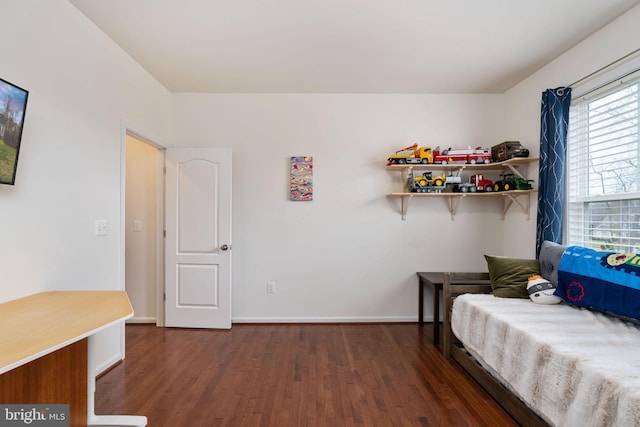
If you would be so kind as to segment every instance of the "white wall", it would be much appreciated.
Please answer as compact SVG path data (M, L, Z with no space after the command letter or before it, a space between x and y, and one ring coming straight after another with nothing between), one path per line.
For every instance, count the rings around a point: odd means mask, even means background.
M531 150L533 155L539 155L540 116L541 94L546 89L569 85L637 49L640 38L640 5L636 7L546 66L510 90L505 95L505 134L519 135ZM504 244L504 252L523 257L533 257L535 253L535 245L536 215L534 214L530 223L523 223L512 216L505 221ZM536 212L537 206L536 199L533 199L532 212Z
M499 205L477 200L462 202L456 220L451 222L443 200L411 200L406 223L399 219L397 200L388 200L383 195L399 189L398 175L384 170L384 159L396 149L415 143L434 146L492 145L505 140L519 140L537 157L539 153L540 101L543 89L569 84L637 48L640 37L640 5L503 95L254 95L174 94L175 145L210 145L231 146L234 151L234 278L233 321L341 319L414 320L416 313L416 270L486 271L483 253L531 258L535 255L536 197L531 196L530 220L514 205L504 221L499 220ZM287 158L292 155L314 155L315 201L308 203L287 202ZM277 282L278 294L269 296L265 292L267 280ZM537 180L537 163L530 176Z
M123 121L168 140L171 121L169 93L69 3L65 0L1 0L0 5L0 76L30 91L15 187L0 185L0 220L4 250L0 262L0 302L47 290L121 289L123 285L121 222L121 168ZM113 327L101 335L99 353L103 366L120 357L120 330ZM108 236L94 237L95 219L107 220Z
M501 95L396 95L174 94L175 144L179 146L228 146L233 148L233 303L232 316L234 321L417 320L417 271L487 271L482 253L502 253L502 224L499 204L486 201L466 200L460 205L456 220L451 221L444 199L412 200L406 221L401 221L398 200L386 199L385 194L401 190L400 173L385 171L386 158L396 150L416 142L422 145L442 146L491 145L499 141L502 133L503 104ZM314 157L314 200L310 202L288 202L289 155L309 155ZM276 295L266 295L266 281L276 281ZM427 318L433 315L428 301Z

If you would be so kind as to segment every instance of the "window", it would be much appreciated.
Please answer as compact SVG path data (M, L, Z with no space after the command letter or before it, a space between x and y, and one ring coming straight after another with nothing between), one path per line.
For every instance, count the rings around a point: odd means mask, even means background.
M572 101L570 112L567 151L567 213L566 242L571 245L580 245L597 249L640 253L640 141L640 77L634 75L590 93Z

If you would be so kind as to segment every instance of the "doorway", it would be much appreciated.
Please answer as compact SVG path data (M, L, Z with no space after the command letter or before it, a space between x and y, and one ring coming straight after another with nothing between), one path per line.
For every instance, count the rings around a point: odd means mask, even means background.
M125 159L124 184L125 198L124 219L125 253L124 257L125 271L125 288L134 310L134 317L127 323L151 323L163 327L163 303L162 294L163 290L164 252L163 232L164 226L163 208L164 202L164 181L163 177L164 157L164 149L136 134L127 130L125 138Z

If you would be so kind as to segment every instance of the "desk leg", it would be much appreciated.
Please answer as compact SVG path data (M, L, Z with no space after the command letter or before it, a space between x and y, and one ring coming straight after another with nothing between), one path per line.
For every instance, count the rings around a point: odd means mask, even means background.
M434 345L439 345L440 327L440 316L439 311L440 303L439 290L438 286L434 285L433 304L434 319L433 320L434 327L433 332L433 341Z
M424 324L424 317L423 319L424 311L424 283L421 277L419 279L419 308L418 321L421 326Z
M94 340L96 338L92 335L88 337L88 385L87 426L119 426L142 427L147 426L147 418L143 416L115 415L95 415L95 393L96 387L95 372L94 368L96 364L95 345Z

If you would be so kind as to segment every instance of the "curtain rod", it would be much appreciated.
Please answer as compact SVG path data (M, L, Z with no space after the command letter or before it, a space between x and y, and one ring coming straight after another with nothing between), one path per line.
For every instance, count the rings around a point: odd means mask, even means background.
M637 49L618 59L587 75L587 76L583 77L576 81L565 87L572 87L577 84L580 83L612 66L618 63L639 52L640 52L640 48Z
M625 78L640 71L640 67L635 69L621 76L619 76L615 78L597 86L583 93L578 94L580 95L575 96L576 99L584 97L605 87L617 81L620 81Z

